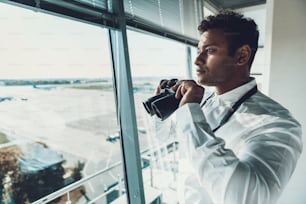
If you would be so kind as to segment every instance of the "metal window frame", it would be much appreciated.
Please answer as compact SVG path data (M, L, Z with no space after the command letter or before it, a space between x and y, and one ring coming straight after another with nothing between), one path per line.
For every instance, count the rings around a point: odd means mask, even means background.
M135 106L134 99L130 64L129 57L127 37L127 28L128 24L124 13L123 0L113 0L112 3L113 3L112 7L114 12L113 19L108 21L103 18L97 18L95 11L89 16L83 15L84 13L73 12L68 9L66 10L47 3L49 1L34 1L41 3L33 5L33 0L27 0L23 1L19 0L1 0L0 2L7 3L33 10L37 9L40 13L45 13L72 19L101 26L102 25L109 29L109 39L111 58L113 65L113 73L115 96L117 107L118 123L120 124L122 155L126 189L128 203L133 204L144 204L145 200L144 189L141 168L141 161L137 127ZM171 34L163 36L169 38L176 39L176 41L184 42L187 45L195 46L195 41L191 39L187 39L182 36L173 36L169 37ZM191 77L190 48L187 51L187 67L189 77ZM153 31L148 28L144 29L144 25L143 30Z
M112 8L118 17L119 30L110 29L109 32L110 44L113 66L113 70L117 103L118 121L120 125L122 154L126 189L128 203L133 204L141 204L145 203L144 191L141 167L141 161L137 127L135 107L132 83L127 37L127 25L124 16L124 11L123 0L113 0L113 4Z
M106 10L98 9L93 8L82 5L82 7L76 3L72 4L72 2L68 0L61 0L61 4L67 5L66 7L60 6L57 0L0 0L0 3L4 3L23 8L32 10L43 13L61 17L66 18L77 21L98 26L102 26L108 28L118 28L117 19L116 15Z

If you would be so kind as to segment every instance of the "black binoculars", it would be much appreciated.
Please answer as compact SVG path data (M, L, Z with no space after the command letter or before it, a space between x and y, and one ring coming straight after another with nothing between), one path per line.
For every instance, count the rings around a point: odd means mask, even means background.
M180 102L180 100L176 99L175 96L175 92L168 87L164 89L163 89L161 93L150 98L143 102L143 104L147 112L152 116L155 114L162 120L164 120L170 116L178 107Z

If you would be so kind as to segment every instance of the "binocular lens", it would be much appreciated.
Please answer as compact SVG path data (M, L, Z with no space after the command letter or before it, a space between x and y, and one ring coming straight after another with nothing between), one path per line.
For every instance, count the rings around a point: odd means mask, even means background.
M146 110L151 116L155 114L160 118L163 120L164 120L170 116L178 107L180 100L177 100L175 97L175 92L171 91L172 90L165 89L164 92L161 93L148 99L147 101L143 102L143 104Z
M149 113L151 116L154 115L154 110L153 110L150 102L146 101L147 102L143 102L144 107L148 114Z
M152 104L152 108L157 116L163 120L164 120L167 118L178 108L180 100L178 100L175 98L175 94L172 94L155 101Z
M153 108L152 107L152 103L155 101L168 95L168 92L163 92L159 94L152 97L148 99L146 100L148 101L143 102L143 104L146 110L151 116L155 114L155 112Z

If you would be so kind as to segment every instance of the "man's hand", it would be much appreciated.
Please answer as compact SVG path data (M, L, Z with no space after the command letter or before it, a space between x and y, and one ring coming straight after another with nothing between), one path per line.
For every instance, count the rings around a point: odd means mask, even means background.
M191 80L181 80L176 83L176 85L171 88L172 90L176 91L176 95L174 96L178 99L182 98L181 99L179 106L180 107L187 103L201 103L204 93L204 89L203 87L198 85L195 81Z
M166 79L162 79L159 84L159 85L155 91L155 95L161 94L160 93L162 89L169 88L173 86L177 83L178 79L172 79L168 80Z

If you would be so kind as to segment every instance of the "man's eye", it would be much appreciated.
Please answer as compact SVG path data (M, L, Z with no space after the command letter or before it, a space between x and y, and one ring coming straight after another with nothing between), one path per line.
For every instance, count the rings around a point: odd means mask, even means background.
M206 48L205 52L206 50L206 53L210 54L216 51L214 48Z

